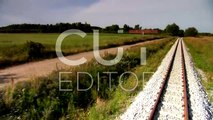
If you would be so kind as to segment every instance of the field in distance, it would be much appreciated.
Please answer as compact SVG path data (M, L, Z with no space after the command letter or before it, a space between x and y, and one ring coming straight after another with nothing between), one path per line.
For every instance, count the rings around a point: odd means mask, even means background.
M50 58L56 57L55 52L55 44L59 34L40 34L26 33L24 34L0 34L0 68L23 63L34 60ZM129 44L149 39L160 38L161 36L148 35L128 34L112 34L100 33L100 48L104 48L113 47L121 45ZM62 50L64 54L65 55L69 55L81 52L89 51L93 49L93 33L88 33L85 38L81 38L80 36L74 35L66 37L62 43ZM26 43L30 41L40 43L44 47L41 51L37 50L40 48L33 48ZM31 50L35 49L35 51ZM34 54L38 54L37 56Z

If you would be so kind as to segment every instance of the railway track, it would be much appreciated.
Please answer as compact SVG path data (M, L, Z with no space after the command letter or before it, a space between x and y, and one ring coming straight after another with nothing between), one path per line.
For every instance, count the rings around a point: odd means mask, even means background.
M209 120L213 119L213 106L209 103L207 94L205 92L200 79L189 53L188 53L182 38L178 38L175 43L168 52L165 57L162 61L161 64L151 78L146 84L143 90L136 96L134 100L128 108L118 119L125 120L157 120L155 119L164 120L186 120L190 119L201 120Z
M163 120L167 119L172 120L179 120L177 119L184 120L182 119L187 120L189 119L188 100L187 83L187 79L185 63L185 59L183 49L183 39L179 38L171 60L167 69L167 72L162 81L159 90L159 92L157 92L157 98L154 100L155 102L152 108L151 107L151 112L149 118L148 117L149 120L158 119Z

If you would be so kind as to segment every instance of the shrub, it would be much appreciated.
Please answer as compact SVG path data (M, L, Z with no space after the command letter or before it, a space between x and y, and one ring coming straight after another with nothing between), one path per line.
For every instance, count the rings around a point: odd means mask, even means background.
M171 24L167 25L167 26L165 30L166 32L167 33L173 36L178 36L179 34L179 26L174 23L173 24L169 25Z
M198 35L198 30L194 27L190 27L186 29L185 32L185 36L193 36L193 37Z
M44 55L42 55L44 52L44 48L45 48L41 43L29 41L26 43L28 55L28 57L29 60L32 60L40 58Z

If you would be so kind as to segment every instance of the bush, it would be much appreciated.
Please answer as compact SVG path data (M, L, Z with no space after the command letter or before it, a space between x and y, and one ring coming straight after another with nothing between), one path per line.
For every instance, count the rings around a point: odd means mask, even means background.
M14 65L25 63L33 60L37 60L43 58L51 58L56 56L55 51L48 50L48 52L42 44L37 42L27 41L26 43L19 45L12 45L6 49L2 50L2 54L0 58L0 68L2 68Z
M185 32L185 36L193 36L193 37L198 35L198 30L194 27L190 27L186 29Z
M180 37L184 37L184 30L179 30L179 35Z
M44 55L42 55L44 52L44 48L45 48L41 43L29 41L26 43L28 55L28 57L29 60L32 60L40 58Z
M179 26L174 23L173 24L169 25L171 24L167 25L167 26L165 30L165 32L173 36L178 36L179 34Z

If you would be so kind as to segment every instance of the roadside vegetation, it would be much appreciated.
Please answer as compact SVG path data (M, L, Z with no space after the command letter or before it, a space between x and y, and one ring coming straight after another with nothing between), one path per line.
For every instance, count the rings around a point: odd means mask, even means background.
M203 79L202 82L208 94L209 100L210 98L211 103L213 103L213 58L212 54L213 46L213 37L187 37L186 39L185 37L185 42L188 48L189 48L189 52L190 52L195 63L195 66L205 72L206 78L208 79Z
M50 75L46 77L42 77L27 81L20 82L16 84L11 84L5 89L0 92L0 119L52 119L50 120L57 119L112 119L127 107L130 103L130 98L136 95L139 91L143 89L142 72L149 72L155 71L160 62L156 62L162 59L174 42L174 38L164 38L164 39L145 44L147 51L147 66L140 66L140 46L135 47L128 50L124 55L122 59L118 64L109 67L98 64L97 62L93 60L88 63L75 68L71 68L67 70L56 70ZM126 92L122 90L119 86L119 81L118 79L121 74L127 71L132 71L136 73L139 79L139 84L134 92ZM91 74L94 80L92 88L85 92L77 91L77 83L76 79L77 75L77 72L87 72ZM59 71L68 71L73 73L67 74L62 75L62 80L72 80L72 83L68 83L62 84L62 88L71 88L73 91L65 92L59 91L59 83L58 79ZM86 75L79 76L80 80L79 85L80 88L88 88L91 84L91 78ZM123 86L131 88L134 84L134 78L130 75L126 75L122 80ZM113 72L115 71L119 73L111 75L111 89L109 89L109 75L103 72ZM116 55L107 54L105 59L113 59ZM100 78L99 90L98 90L98 71ZM149 76L145 79L148 80Z
M164 57L171 47L175 41L175 39L174 38L170 38L170 39L162 41L156 41L155 43L144 45L147 49L147 65L143 66L140 65L132 69L132 73L133 72L137 75L138 79L139 80L138 85L134 91L125 92L123 89L119 87L113 94L111 99L107 100L99 100L99 102L94 106L90 108L89 113L89 120L100 119L108 120L111 119L115 119L128 108L132 101L139 92L142 91L146 83L157 69L161 62ZM125 88L130 89L134 87L136 83L135 78L132 74L121 85ZM143 72L145 72L145 73L143 77ZM137 49L139 48L135 48L133 49Z
M27 34L0 34L0 68L28 62L31 61L39 60L56 57L55 49L55 45L57 38L60 34L34 34L31 33ZM138 42L155 39L159 38L163 38L162 37L161 35L157 36L146 35L126 34L107 34L101 33L100 36L100 49L118 46L128 44L132 44ZM88 34L84 39L77 35L69 36L65 38L62 44L62 51L64 55L69 55L78 53L92 50L93 48L93 39L92 34Z

